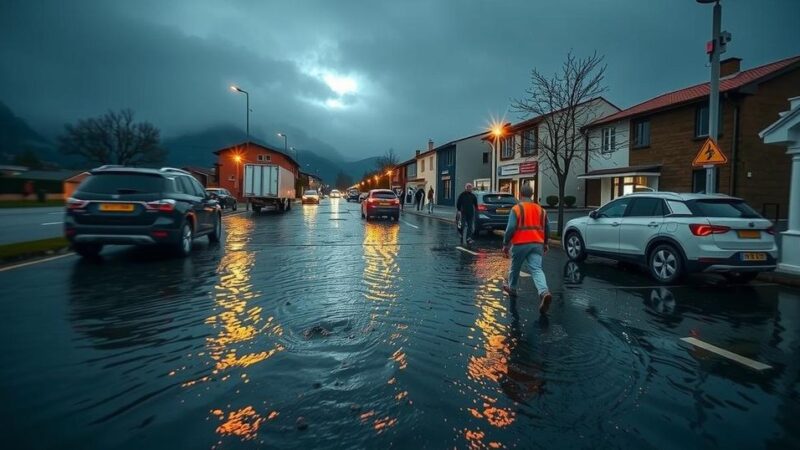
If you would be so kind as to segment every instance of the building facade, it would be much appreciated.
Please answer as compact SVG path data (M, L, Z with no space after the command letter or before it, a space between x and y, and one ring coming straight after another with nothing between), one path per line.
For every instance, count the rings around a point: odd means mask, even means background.
M277 164L293 173L297 182L299 183L299 165L294 159L279 150L260 144L252 142L244 142L236 145L227 147L214 152L218 159L215 165L219 187L224 188L236 196L239 200L243 200L243 190L242 177L245 164ZM302 194L298 187L296 191L298 195Z
M417 176L414 182L415 189L421 188L425 190L425 198L427 204L427 193L430 188L434 188L434 194L437 195L437 153L433 146L433 142L429 140L429 150L423 153L419 153L416 157L416 162Z
M740 70L740 58L729 58L721 63L719 146L728 158L728 163L717 167L715 192L744 198L753 207L769 218L785 218L788 210L790 171L783 154L774 147L763 143L758 135L779 113L787 108L787 98L800 95L800 55L744 71ZM595 129L624 120L629 121L629 168L651 167L650 179L657 178L657 182L650 186L664 191L687 192L705 192L705 168L692 168L692 161L708 135L708 83L703 83L656 97L593 123L590 128Z
M522 185L529 184L534 192L534 198L540 203L545 203L548 196L559 196L558 183L555 171L545 151L552 153L556 149L548 150L547 122L557 123L563 111L557 111L547 115L540 116L515 124L504 127L503 134L499 138L487 137L483 138L494 143L494 147L497 169L493 176L493 183L497 190L510 193L518 197ZM578 137L576 141L580 143L582 148L574 149L576 155L572 160L564 190L564 196L575 196L577 206L585 203L585 182L577 177L586 172L586 138ZM577 120L576 127L580 128L596 120L619 112L618 108L600 96L580 105L581 113Z
M456 140L443 145L436 149L436 166L438 175L436 191L436 200L438 205L455 206L456 199L467 183L474 183L478 180L490 178L491 174L491 166L489 158L490 148L485 140L487 132Z

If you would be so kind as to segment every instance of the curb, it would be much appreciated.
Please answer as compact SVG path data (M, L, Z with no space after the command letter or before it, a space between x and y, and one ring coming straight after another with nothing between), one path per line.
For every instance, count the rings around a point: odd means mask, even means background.
M779 272L764 272L758 275L757 279L761 281L775 283L788 286L796 287L800 288L800 277L795 276L781 273Z

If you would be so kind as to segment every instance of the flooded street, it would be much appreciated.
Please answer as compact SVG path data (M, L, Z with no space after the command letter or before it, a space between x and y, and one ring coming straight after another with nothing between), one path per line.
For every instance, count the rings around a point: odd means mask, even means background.
M512 302L500 289L507 266L496 235L479 239L471 253L457 249L458 238L451 224L404 213L400 221L362 221L358 205L333 198L280 215L242 213L225 218L225 239L217 246L198 240L189 259L176 259L155 251L109 248L98 263L72 256L0 273L3 352L0 361L0 389L5 448L159 449L320 448L800 448L800 293L778 285L726 286L719 278L692 278L675 287L657 287L644 273L592 258L584 264L569 263L560 248L551 250L544 262L554 299L549 317L541 318L530 277L522 279L520 298ZM761 372L680 340L691 336L772 367Z

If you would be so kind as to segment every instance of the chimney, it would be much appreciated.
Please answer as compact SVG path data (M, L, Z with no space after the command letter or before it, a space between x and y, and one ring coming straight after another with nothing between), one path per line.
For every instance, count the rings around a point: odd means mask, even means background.
M728 58L720 62L720 78L724 77L738 73L740 70L740 64L742 60L741 58L731 57L733 58Z
M416 150L416 155L414 156L419 156L421 152L421 150Z
M428 144L428 151L429 151L433 150L434 146L434 141L431 139L429 139Z

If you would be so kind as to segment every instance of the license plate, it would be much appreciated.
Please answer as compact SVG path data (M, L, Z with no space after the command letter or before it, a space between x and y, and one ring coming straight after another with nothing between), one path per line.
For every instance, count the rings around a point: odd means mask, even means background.
M110 212L134 212L134 204L114 203L104 203L99 205L99 211Z
M496 211L497 214L508 214L510 210L509 208L498 208Z
M740 239L759 239L760 237L760 231L758 230L740 230L736 232L738 233L737 234Z
M746 253L742 253L741 256L742 261L766 261L768 256L764 253L758 253L748 252Z
M379 205L382 206L389 206L392 204L388 202L380 202Z

